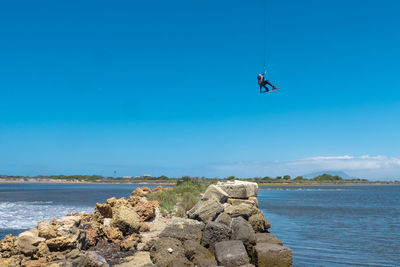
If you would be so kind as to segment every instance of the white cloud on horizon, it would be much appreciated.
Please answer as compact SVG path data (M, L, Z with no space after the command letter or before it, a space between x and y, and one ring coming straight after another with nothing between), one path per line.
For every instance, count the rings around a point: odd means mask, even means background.
M391 157L379 155L375 156L366 155L360 156L354 156L345 155L341 156L321 156L305 158L291 161L282 162L278 161L272 162L239 162L227 164L217 164L212 167L223 174L229 172L237 176L263 176L267 175L272 176L287 174L295 176L321 171L343 171L354 177L370 179L400 179L400 157Z

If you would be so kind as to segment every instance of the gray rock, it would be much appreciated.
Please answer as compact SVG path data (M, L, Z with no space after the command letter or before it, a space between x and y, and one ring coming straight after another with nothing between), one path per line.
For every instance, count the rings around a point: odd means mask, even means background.
M124 235L131 234L135 232L138 232L140 228L140 218L138 214L132 209L125 206L121 206L115 209L114 210L111 225L112 226L119 228Z
M217 260L218 264L227 267L234 267L243 265L249 263L248 255L242 241L238 240L231 240L229 241L223 241L215 244L215 253Z
M189 218L194 219L199 219L203 221L204 222L212 221L217 215L223 211L223 207L217 200L213 199L208 199L210 200L202 200L196 203L196 204L192 209L188 211Z
M244 244L255 244L256 240L256 236L254 231L252 227L246 220L241 217L237 217L232 219L231 227L232 231L232 236L231 238L235 240L239 240L243 241Z
M223 190L215 185L209 185L207 189L202 198L202 200L205 200L214 199L221 203L225 203L229 196L224 190Z
M239 266L240 267L255 267L255 265L251 264L247 264Z
M271 233L256 233L256 242L257 244L262 243L268 243L282 245L282 241L277 238Z
M223 241L229 240L231 236L231 229L227 226L224 224L219 223L215 222L208 222L205 227L201 243L204 246L213 250L214 250L214 244Z
M292 250L286 247L280 245L268 243L260 243L255 246L256 257L257 261L256 259L257 266L262 267L292 267Z
M91 252L87 252L87 262L86 266L101 267L108 267L109 265L105 259L97 253L93 251L89 251Z
M193 262L196 266L200 267L204 267L217 266L217 263L213 254L199 243L193 240L186 240L183 245L184 245L185 253L186 258Z
M29 256L33 254L37 249L37 245L40 243L45 241L45 239L38 236L35 232L31 231L26 231L20 234L19 234L17 238L15 243L18 249L25 255Z
M160 237L150 250L150 255L151 259L156 266L164 267L177 266L181 265L182 266L193 266L193 263L189 262L185 256L185 251L180 240L172 238L166 237Z
M249 218L249 222L253 228L254 231L262 233L267 231L271 226L271 225L268 221L264 216L261 211L259 213L251 215Z
M257 195L258 189L258 185L257 183L241 181L235 180L236 181L218 182L217 185L219 187L227 193L228 193L229 197L234 198L239 198L246 199L250 197L256 197Z
M230 227L230 226L232 219L229 215L225 213L221 213L215 220L215 222L224 224L229 227Z
M185 218L174 217L170 221L166 227L159 236L162 237L166 237L175 238L182 241L190 239L200 241L202 237L202 232L205 226L205 224L199 221Z

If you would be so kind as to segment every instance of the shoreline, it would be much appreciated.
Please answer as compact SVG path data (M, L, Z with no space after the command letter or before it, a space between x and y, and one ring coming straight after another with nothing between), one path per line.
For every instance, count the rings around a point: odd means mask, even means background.
M124 185L174 185L177 183L175 182L162 181L158 182L149 181L127 182L102 182L80 181L70 181L62 180L64 181L53 180L23 181L0 179L0 184L77 184L88 185L92 184L97 185L119 185L117 184ZM400 182L374 182L354 183L348 182L350 183L258 183L259 186L355 186L360 185L360 186L383 185L400 185Z

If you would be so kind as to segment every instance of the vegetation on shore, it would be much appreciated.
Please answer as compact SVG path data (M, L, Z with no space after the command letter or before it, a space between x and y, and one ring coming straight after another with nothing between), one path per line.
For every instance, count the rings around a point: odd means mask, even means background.
M177 216L182 217L185 215L186 211L190 210L200 199L201 194L206 190L209 185L218 181L219 180L214 179L198 178L192 178L185 176L177 182L176 186L168 189L170 190L157 192L152 193L147 196L149 200L156 200L159 202L161 211L164 213L173 213Z
M39 175L34 177L24 176L18 176L0 175L0 181L29 182L69 182L108 183L134 183L138 184L142 183L155 184L177 184L184 178L168 177L164 175L155 177L149 175L133 177L106 177L99 175L53 175L49 176ZM290 184L294 185L298 184L302 185L313 184L383 184L387 183L396 184L400 184L400 181L370 181L366 179L352 178L354 179L345 179L337 175L324 174L311 178L306 178L302 176L292 177L288 175L273 177L266 176L262 177L236 178L235 176L231 176L224 178L214 177L216 178L197 177L193 177L194 179L201 180L217 181L220 180L233 180L235 179L256 182L260 184Z

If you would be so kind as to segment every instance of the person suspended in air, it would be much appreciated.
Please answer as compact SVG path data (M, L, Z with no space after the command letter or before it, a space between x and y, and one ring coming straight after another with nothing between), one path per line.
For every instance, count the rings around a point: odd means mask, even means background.
M267 80L264 76L266 73L265 71L263 74L259 74L257 78L258 79L258 83L260 87L260 92L262 92L262 88L264 87L266 91L264 92L268 92L271 90L266 86L268 85L272 87L272 90L280 89L278 88L277 88Z

